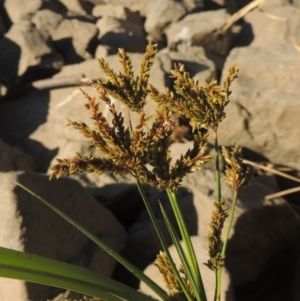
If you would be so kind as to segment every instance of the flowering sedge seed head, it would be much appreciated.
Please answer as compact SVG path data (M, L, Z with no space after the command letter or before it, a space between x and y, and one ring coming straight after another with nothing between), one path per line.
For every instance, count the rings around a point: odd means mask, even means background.
M221 254L222 249L223 245L222 236L222 232L226 219L228 216L228 209L225 204L224 200L221 200L220 204L214 203L215 208L212 213L211 221L209 225L210 229L208 234L209 254L209 259L206 264L211 270L216 271L224 265L224 258Z
M224 181L229 185L236 191L243 185L247 184L252 173L252 168L250 165L242 163L242 157L241 148L236 144L230 148L222 147L222 154L226 162Z
M155 262L155 264L158 268L161 274L166 285L170 295L172 296L181 292L182 292L182 290L176 278L176 276L171 266L165 253L165 252L160 251Z
M209 83L201 86L195 80L190 77L189 73L185 71L184 65L178 64L180 65L175 65L175 69L171 71L174 78L175 78L174 87L175 93L167 89L165 93L162 93L149 84L150 95L159 105L167 107L174 112L179 113L189 119L193 130L194 131L203 127L206 128L210 128L216 131L220 123L226 116L224 109L229 102L229 96L231 92L229 89L230 85L235 78L237 78L238 70L236 66L230 67L224 79L223 90L214 79Z
M146 52L142 61L139 76L134 77L132 63L127 53L123 49L119 49L118 54L120 62L123 68L123 71L117 74L110 68L102 57L99 61L99 66L103 73L107 76L108 80L103 79L99 79L96 88L97 92L103 90L116 99L124 103L130 110L141 113L146 103L147 91L147 87L149 78L150 70L154 62L155 55L157 51L156 45L155 45L150 42L147 47Z
M119 50L119 58L124 70L117 75L102 58L99 62L100 67L109 80L99 80L98 84L89 83L97 93L100 100L105 103L112 118L111 124L100 110L100 106L95 97L91 97L81 89L86 101L85 107L90 113L93 123L92 127L81 121L73 121L67 118L67 125L72 127L82 133L99 152L99 155L88 156L78 155L69 159L57 159L57 164L51 167L52 172L50 179L59 177L63 175L72 175L78 173L92 173L101 174L105 172L122 175L129 173L141 181L159 189L168 189L172 192L176 192L185 175L194 171L201 169L204 163L211 159L206 153L207 143L207 134L195 133L194 138L194 146L184 154L171 167L171 155L169 148L174 127L174 123L171 119L172 110L169 105L158 105L154 116L146 116L143 110L147 95L152 96L162 104L167 95L154 96L148 84L150 68L153 63L156 50L156 46L150 43L147 48L138 77L134 77L131 60L123 50ZM140 116L139 124L125 128L123 113L118 113L110 98L111 96L121 101L132 111L139 112ZM185 72L183 66L179 66L172 73L181 74L185 80L192 83ZM189 99L185 111L194 111L193 102ZM181 93L181 88L177 84L177 96ZM154 120L151 127L147 124L152 117ZM192 87L196 92L200 89L198 85ZM196 117L191 112L194 123ZM203 124L203 120L198 120L197 123ZM194 103L198 102L195 97Z
M170 263L167 257L165 252L160 251L155 262L155 264L158 268L168 289L171 300L181 301L186 300L184 297L183 290L180 285L175 273L172 268ZM185 286L192 296L195 296L194 292L189 282L187 275L182 266L179 269L179 274Z

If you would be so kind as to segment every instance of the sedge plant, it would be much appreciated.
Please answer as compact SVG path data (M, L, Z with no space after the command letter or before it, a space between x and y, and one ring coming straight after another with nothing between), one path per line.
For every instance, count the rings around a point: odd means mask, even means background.
M216 186L217 196L208 234L209 251L207 265L215 274L216 286L214 301L221 301L221 275L239 187L248 180L249 168L241 162L241 148L235 145L232 149L223 148L222 153L226 161L225 182L233 187L233 201L229 213L221 194L221 174L219 164L218 128L225 115L225 107L229 104L230 85L237 76L238 70L235 66L229 68L221 88L214 79L202 86L185 71L184 65L179 64L171 71L174 82L174 89L161 92L149 83L150 70L157 50L155 44L149 43L142 61L138 76L134 76L132 64L129 55L123 50L119 50L118 54L123 71L115 73L103 59L98 60L100 68L107 77L96 82L88 81L96 92L97 97L92 97L81 89L86 101L85 106L90 113L94 126L90 126L82 121L73 121L67 118L67 124L84 135L97 150L92 156L77 153L75 157L64 159L57 159L57 164L51 167L51 179L83 173L124 175L129 173L135 178L137 186L148 212L161 244L161 250L156 259L156 264L166 284L167 292L161 288L127 260L107 247L101 240L94 236L76 222L39 196L37 198L71 223L122 264L137 277L151 288L157 297L151 297L106 277L59 262L37 256L0 248L0 276L8 277L70 289L102 300L110 301L121 300L208 301L196 256L185 221L177 199L176 193L185 175L201 169L211 158L207 151L208 135L211 130L214 140L214 155L216 174ZM167 228L179 255L181 266L176 266L142 185L146 183L160 190L166 190L180 234L179 237L161 202L160 206ZM193 147L183 154L173 164L170 150L171 138L175 125L171 115L175 112L189 119L193 134ZM128 126L125 125L125 113L117 111L113 101L121 101L128 109ZM147 115L144 108L148 100L158 104L154 115ZM108 107L111 117L110 122L101 111L98 99ZM132 124L130 117L131 111L139 114L139 124ZM223 231L224 223L229 215L229 226L224 236ZM30 193L35 194L24 187Z

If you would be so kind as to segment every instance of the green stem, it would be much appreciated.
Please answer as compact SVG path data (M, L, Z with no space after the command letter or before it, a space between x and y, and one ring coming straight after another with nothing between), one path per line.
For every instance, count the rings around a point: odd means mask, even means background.
M216 274L216 287L214 301L218 301L221 300L221 281L222 269L221 267L215 272Z
M162 247L175 274L177 279L184 291L186 297L187 297L188 301L194 301L193 297L189 293L186 289L182 279L178 271L169 251L168 246L161 230L158 224L157 220L153 211L151 207L148 199L143 188L139 179L137 177L136 182L136 183L147 210L149 214L150 218L158 236L161 243Z
M199 269L199 265L196 257L194 248L192 243L190 237L184 218L177 199L176 194L167 189L167 193L178 225L182 238L184 242L188 257L189 262L192 269L193 275L199 285L198 293L200 297L201 301L206 301L207 299L205 292L205 290L202 279L201 274Z
M214 145L215 161L215 165L216 181L217 199L217 204L220 205L221 199L221 179L220 172L219 155L219 148L217 134L217 130L215 130L214 133L214 138L215 142Z
M238 195L236 190L235 189L233 197L233 201L231 207L229 218L229 223L227 231L223 244L221 254L222 257L225 257L226 251L227 246L229 238L233 223L234 214L236 206L237 201L237 197ZM220 267L217 271L217 283L215 300L218 301L221 299L221 279L222 267Z
M227 231L223 245L221 255L224 256L225 256L227 245L229 238L230 233L232 228L233 221L235 209L236 208L237 198L238 194L236 190L234 192L232 206L231 204L231 209L229 217L229 223Z

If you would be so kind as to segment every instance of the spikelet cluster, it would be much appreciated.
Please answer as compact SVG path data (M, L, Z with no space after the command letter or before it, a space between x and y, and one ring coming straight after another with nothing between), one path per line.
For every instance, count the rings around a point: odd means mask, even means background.
M163 93L159 92L155 87L149 85L150 93L151 97L160 105L166 107L172 111L179 113L189 119L193 130L204 128L206 129L210 128L216 132L220 123L225 117L225 108L229 102L229 97L231 93L229 89L230 85L235 78L237 78L238 70L237 66L230 67L225 77L223 85L223 89L218 85L216 80L213 79L210 83L206 83L203 87L199 83L190 77L189 73L185 71L184 65L180 64L175 66L175 69L171 71L174 78L175 78L174 93L168 89Z
M76 157L68 159L57 159L57 164L51 167L52 172L50 179L59 177L63 175L71 175L79 173L90 173L101 174L106 172L121 175L129 173L141 181L159 189L168 189L175 193L183 178L187 174L200 169L204 163L210 160L210 156L206 154L208 134L195 133L193 147L180 157L172 166L169 148L174 127L171 115L173 111L170 106L158 105L154 116L147 116L143 110L148 94L156 101L166 96L154 96L148 84L150 69L153 64L156 48L151 42L147 48L146 53L142 62L139 76L134 77L131 61L127 54L122 50L119 51L119 57L124 71L116 74L102 58L99 62L100 67L107 76L107 80L100 79L97 84L89 83L97 93L98 98L106 104L112 117L111 125L99 108L99 102L93 97L81 90L86 100L85 106L89 111L94 124L92 127L81 121L73 121L67 118L67 125L81 132L99 151L99 155L82 155L77 153ZM139 123L134 127L130 122L128 127L125 127L123 113L117 111L111 100L112 95L115 99L122 101L131 111L140 113ZM177 83L174 89L180 89ZM152 125L148 127L151 119Z
M186 300L185 296L182 289L172 268L165 253L161 251L160 252L157 256L155 263L155 264L158 268L162 276L168 290L171 300L181 301L182 300ZM185 286L192 296L194 296L194 292L190 284L187 276L183 268L184 267L180 267L179 272Z
M241 147L235 144L234 146L230 148L222 147L222 154L225 160L226 164L225 172L224 181L233 188L233 190L237 191L239 187L247 184L251 175L253 171L252 167L248 164L244 164L242 161L242 151Z
M226 218L228 217L228 209L225 204L224 200L221 200L220 204L214 203L215 208L212 213L211 221L209 225L210 230L208 234L209 252L209 259L207 265L211 270L216 271L224 265L224 258L221 254L223 243L222 236L222 232Z

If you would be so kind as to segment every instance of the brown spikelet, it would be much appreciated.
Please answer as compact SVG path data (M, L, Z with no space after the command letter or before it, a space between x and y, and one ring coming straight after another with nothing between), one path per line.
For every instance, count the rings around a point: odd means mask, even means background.
M175 69L171 71L174 78L175 78L174 87L175 93L167 89L164 93L159 92L155 87L149 85L150 95L152 99L162 106L167 107L174 112L179 113L189 119L193 130L203 128L211 128L216 131L220 123L225 117L225 108L229 102L229 96L231 92L229 89L230 85L235 78L237 78L238 68L234 66L229 69L225 77L223 90L217 83L215 79L201 87L198 82L191 78L188 72L185 71L184 65L178 64L180 65L175 65Z
M208 234L209 254L209 258L207 266L214 271L216 271L223 266L224 262L224 258L221 254L223 244L222 237L222 232L226 218L228 217L228 209L225 205L225 201L221 200L220 204L214 203L215 209L213 210L210 225L209 223L210 230Z
M153 64L157 47L150 42L141 64L139 75L134 77L131 59L124 50L119 50L119 57L123 70L118 73L114 72L103 59L99 59L99 64L107 79L100 79L98 83L88 82L94 89L100 101L106 105L112 118L108 119L100 109L99 102L81 89L86 101L85 107L89 112L93 122L92 126L80 120L76 121L67 119L67 125L77 130L90 141L91 145L95 147L96 151L94 155L81 155L68 159L57 159L57 164L51 167L52 172L50 179L59 177L63 175L72 175L78 173L92 173L101 174L105 172L122 175L129 173L141 181L159 189L167 189L172 192L176 192L185 175L201 169L204 163L211 159L207 152L207 142L208 134L203 134L199 131L194 133L194 146L184 154L172 165L171 154L169 148L174 128L174 124L171 118L172 111L177 110L189 119L194 129L204 127L216 127L225 115L224 108L228 104L229 87L238 72L236 67L230 68L222 89L213 81L209 84L201 86L189 76L182 65L177 65L172 72L175 81L174 92L159 93L154 87L148 84L150 69ZM129 116L131 111L138 112L140 116L139 123L125 126L125 117L123 112L118 112L111 99L113 96L116 101L121 100L127 107ZM147 95L157 102L158 106L153 116L147 116L144 111Z
M182 292L182 290L178 282L170 264L165 253L164 252L160 252L157 256L155 263L163 277L165 283L168 289L171 296Z
M225 160L226 164L224 180L227 184L231 186L236 191L243 185L247 184L251 175L253 171L251 166L242 162L242 158L241 149L238 145L234 145L234 146L230 148L222 147L222 154Z

